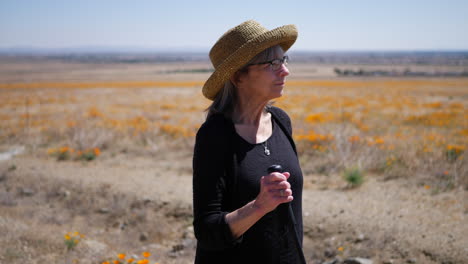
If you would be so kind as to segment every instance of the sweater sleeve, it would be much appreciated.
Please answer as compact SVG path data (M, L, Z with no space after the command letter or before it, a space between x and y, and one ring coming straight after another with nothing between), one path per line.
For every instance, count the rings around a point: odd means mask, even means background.
M214 122L207 121L202 126L197 133L194 151L193 162L193 187L194 231L200 247L207 250L218 250L233 247L238 240L234 239L228 224L225 219L225 215L228 213L223 206L223 201L227 198L225 194L225 184L223 176L225 172L226 160L226 156L228 149L229 132L224 123L216 121Z

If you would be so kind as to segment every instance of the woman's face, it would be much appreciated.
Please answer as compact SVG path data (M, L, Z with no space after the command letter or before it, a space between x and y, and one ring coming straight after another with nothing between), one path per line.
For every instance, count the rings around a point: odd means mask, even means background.
M282 96L286 76L289 76L289 70L283 63L278 70L273 70L270 63L264 63L266 64L248 65L247 72L239 74L237 85L240 96L246 96L264 101L268 101ZM281 49L276 53L273 59L283 59L284 53Z

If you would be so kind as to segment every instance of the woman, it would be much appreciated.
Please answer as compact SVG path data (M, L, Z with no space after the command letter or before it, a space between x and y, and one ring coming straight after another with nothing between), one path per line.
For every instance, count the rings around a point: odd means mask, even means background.
M291 133L291 125L289 117L281 109L271 106L270 101L282 95L285 79L290 73L286 67L287 58L284 54L293 44L298 36L295 25L287 25L270 31L251 19L227 31L216 43L210 51L210 58L214 66L215 70L203 87L203 95L214 102L208 109L207 119L197 133L193 162L194 229L197 240L197 250L195 263L301 263L302 225L301 199L302 191L302 175ZM283 166L284 172L267 173L267 168L274 164Z

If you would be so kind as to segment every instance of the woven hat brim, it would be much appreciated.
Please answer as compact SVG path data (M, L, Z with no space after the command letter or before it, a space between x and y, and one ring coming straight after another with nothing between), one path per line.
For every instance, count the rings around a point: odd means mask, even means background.
M227 80L238 70L248 62L255 56L262 51L268 48L279 44L285 52L295 43L298 33L295 25L285 25L263 33L247 42L240 47L220 64L211 75L205 83L202 90L203 95L213 101L217 94L224 85Z

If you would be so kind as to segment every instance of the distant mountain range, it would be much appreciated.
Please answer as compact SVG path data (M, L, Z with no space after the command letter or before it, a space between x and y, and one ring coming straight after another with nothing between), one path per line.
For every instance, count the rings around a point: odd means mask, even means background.
M209 61L208 50L203 48L172 48L162 49L143 47L91 47L53 48L19 47L11 47L9 48L0 48L0 57L6 57L18 59L47 59L76 62L89 63L143 63L188 62L192 61L205 62ZM378 64L389 65L394 64L441 65L468 66L468 50L460 51L291 51L289 54L292 61L297 62L304 62L322 64Z

